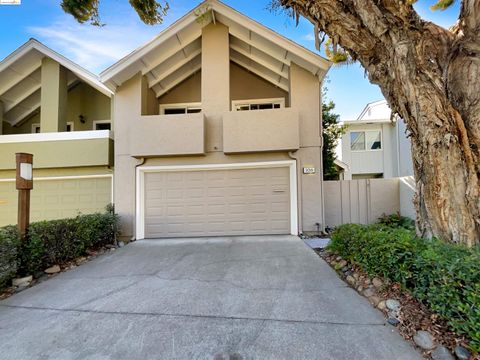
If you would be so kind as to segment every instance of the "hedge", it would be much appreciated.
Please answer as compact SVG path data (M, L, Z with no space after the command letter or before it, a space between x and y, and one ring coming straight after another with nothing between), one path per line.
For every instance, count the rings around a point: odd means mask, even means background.
M0 229L0 288L6 285L16 276L34 275L53 265L67 262L85 254L86 250L90 248L97 248L109 244L113 244L118 231L118 217L111 211L86 215L79 215L75 218L38 222L30 224L28 235L24 241L20 242L15 228L11 226Z
M16 228L12 226L8 226L10 227L0 228L0 289L8 284L12 278L14 278L17 273L18 269L19 257L18 258L19 243Z
M334 231L329 249L356 264L372 276L378 275L399 283L406 289L410 290L417 299L425 304L433 311L445 318L454 331L469 338L471 349L476 352L480 352L480 248L471 249L458 245L444 243L436 239L428 240L417 238L412 230L407 227L398 227L382 224L366 225L348 224L340 226Z

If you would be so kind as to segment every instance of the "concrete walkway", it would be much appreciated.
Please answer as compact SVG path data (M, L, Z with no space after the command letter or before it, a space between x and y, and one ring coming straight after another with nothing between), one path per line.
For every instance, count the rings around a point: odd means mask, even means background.
M298 238L290 236L272 236L185 240L148 240L134 243L24 291L0 303L0 358L8 359L236 359L421 359L420 355L389 326L385 325L383 315L339 279L326 263Z

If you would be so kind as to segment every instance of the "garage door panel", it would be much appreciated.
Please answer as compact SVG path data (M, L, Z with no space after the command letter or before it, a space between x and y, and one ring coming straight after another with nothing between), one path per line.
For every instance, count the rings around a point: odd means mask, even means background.
M264 168L171 172L145 173L145 238L197 236L276 234L290 234L290 218L289 167Z

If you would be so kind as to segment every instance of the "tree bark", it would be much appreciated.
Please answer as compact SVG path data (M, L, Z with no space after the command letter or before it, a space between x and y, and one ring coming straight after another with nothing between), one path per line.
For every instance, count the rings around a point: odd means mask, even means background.
M364 67L371 82L378 85L393 110L403 118L411 135L412 150L417 192L415 199L417 214L417 232L424 237L438 236L442 239L471 246L479 243L480 233L480 19L480 0L464 0L456 29L451 31L421 19L409 3L395 0L278 0L280 4L307 18L321 31L325 33Z

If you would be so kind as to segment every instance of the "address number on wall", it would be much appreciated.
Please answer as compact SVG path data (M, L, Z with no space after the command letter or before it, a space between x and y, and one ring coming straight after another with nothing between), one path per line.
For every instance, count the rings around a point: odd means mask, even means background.
M316 168L312 167L304 167L303 170L303 174L315 174L316 172Z

